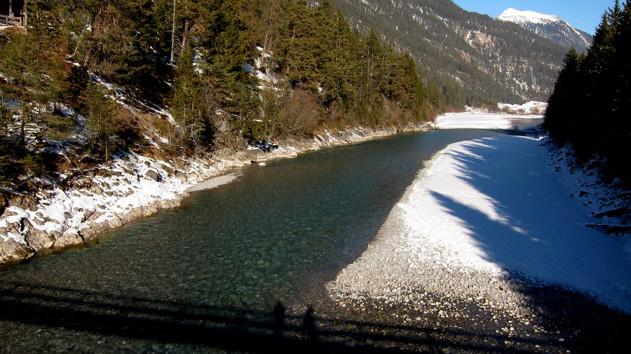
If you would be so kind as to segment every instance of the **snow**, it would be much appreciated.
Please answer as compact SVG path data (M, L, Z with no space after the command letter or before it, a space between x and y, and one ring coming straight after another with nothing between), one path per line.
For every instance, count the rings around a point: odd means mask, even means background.
M553 22L565 22L557 16L543 14L532 11L520 11L512 8L508 8L497 18L504 21L506 21L521 24L527 23L542 24Z
M516 115L489 113L478 110L471 109L467 112L463 113L447 113L436 118L435 124L440 129L510 129L514 126L511 121L515 119L531 119L540 118L540 116L526 115Z
M419 261L439 264L456 272L484 273L497 278L504 277L507 273L518 274L536 282L563 286L589 294L611 307L631 313L631 240L612 236L584 226L594 221L585 208L570 196L563 172L555 172L548 162L549 152L539 139L512 135L480 139L452 144L438 154L430 168L424 171L397 205L403 212L403 219L406 227L407 253Z
M516 104L498 103L498 108L508 113L514 114L518 113L521 114L525 114L540 115L544 113L547 108L548 104L545 102L531 101L521 105Z

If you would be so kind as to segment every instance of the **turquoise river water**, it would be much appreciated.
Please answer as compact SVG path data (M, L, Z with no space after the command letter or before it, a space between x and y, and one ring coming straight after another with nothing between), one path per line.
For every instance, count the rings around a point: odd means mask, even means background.
M270 310L278 300L290 306L303 304L343 267L357 257L375 235L390 211L427 161L437 152L453 142L504 133L484 130L446 130L401 135L380 140L304 154L294 159L271 162L266 167L252 166L243 169L239 178L233 182L215 189L197 192L183 202L183 206L131 223L105 236L97 244L35 259L29 262L0 270L0 352L94 351L99 352L190 351L191 347L170 347L166 345L175 341L169 334L197 333L196 324L219 318L241 317L251 318ZM198 336L184 341L186 345L199 340Z

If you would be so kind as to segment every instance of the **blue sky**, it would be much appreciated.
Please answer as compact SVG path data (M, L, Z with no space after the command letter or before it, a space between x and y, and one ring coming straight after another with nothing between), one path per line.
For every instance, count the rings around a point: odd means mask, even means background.
M519 10L529 10L541 13L559 16L576 28L580 29L593 35L596 28L600 22L602 15L606 9L613 7L615 0L452 0L457 4L466 10L486 14L492 17L498 17L506 8L513 8Z

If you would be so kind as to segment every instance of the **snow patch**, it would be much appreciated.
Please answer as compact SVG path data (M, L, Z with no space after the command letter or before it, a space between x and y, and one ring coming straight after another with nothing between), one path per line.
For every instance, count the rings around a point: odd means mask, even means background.
M462 113L447 113L436 118L435 124L440 129L509 129L513 128L512 120L521 118L526 119L540 118L537 116L515 115L491 113L487 113L481 110L473 109L469 109L468 112Z

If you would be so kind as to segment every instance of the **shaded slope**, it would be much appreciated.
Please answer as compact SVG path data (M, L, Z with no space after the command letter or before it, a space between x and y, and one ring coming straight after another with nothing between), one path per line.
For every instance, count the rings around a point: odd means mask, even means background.
M566 50L561 46L537 35L514 24L496 20L484 15L468 12L449 1L425 0L412 2L377 0L337 0L336 2L360 29L375 27L389 39L411 52L416 58L430 79L441 82L449 104L465 104L507 102L522 103L529 100L546 100L550 93Z

